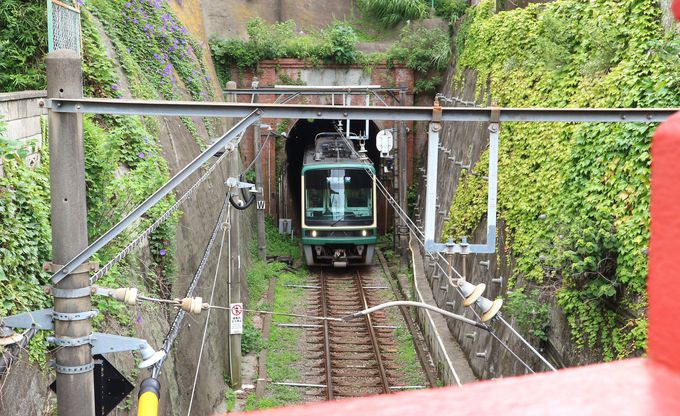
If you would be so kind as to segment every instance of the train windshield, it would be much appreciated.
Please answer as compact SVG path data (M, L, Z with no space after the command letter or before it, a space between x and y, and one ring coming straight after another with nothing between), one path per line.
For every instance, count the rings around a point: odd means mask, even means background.
M305 172L305 199L304 203L305 221L307 225L330 226L334 225L341 226L348 226L371 225L373 221L373 199L372 194L373 190L372 177L363 169L319 169Z

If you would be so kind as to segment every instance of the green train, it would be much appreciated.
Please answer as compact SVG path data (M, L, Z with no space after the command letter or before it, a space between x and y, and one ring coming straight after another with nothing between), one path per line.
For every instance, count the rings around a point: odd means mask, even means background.
M346 267L352 265L371 265L377 240L376 197L375 169L373 164L356 152L351 141L343 137L339 132L317 133L312 146L305 150L301 174L301 232L304 254L308 266L321 266Z

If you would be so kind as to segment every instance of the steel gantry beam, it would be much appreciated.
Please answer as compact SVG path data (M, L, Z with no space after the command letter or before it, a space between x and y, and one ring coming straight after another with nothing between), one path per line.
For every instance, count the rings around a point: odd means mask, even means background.
M43 103L55 113L82 113L149 116L183 116L244 118L236 127L189 165L197 167L214 154L246 127L261 118L302 119L413 121L430 121L429 135L428 172L434 177L428 181L425 235L425 247L427 251L455 253L491 253L495 251L498 132L500 122L662 122L680 109L674 108L521 108L441 107L437 105L431 107L399 106L392 107L245 103L158 101L76 98L72 99L52 98ZM490 122L490 151L492 156L489 161L489 189L487 205L487 241L483 244L473 244L435 243L434 238L434 209L436 194L435 186L438 159L437 150L439 140L440 122ZM77 267L117 235L132 221L170 191L181 180L178 176L189 173L188 166L137 209L51 277L56 284L70 269ZM371 91L371 87L316 87L296 88L287 87L250 90L246 93L329 93L348 91L357 93Z
M161 101L150 101L103 99L54 99L46 100L46 104L53 112L156 116L236 117L240 119L257 110L262 118L303 119L340 119L402 121L432 121L433 107L414 107L410 106L382 107L281 104ZM500 108L500 122L662 122L680 108L649 108L643 109L589 108L585 109L569 108ZM443 107L440 121L490 121L492 108L477 108Z
M75 269L81 265L138 219L152 207L167 195L220 151L228 147L235 148L244 130L260 120L259 113L253 111L237 123L233 128L223 135L155 192L134 210L75 257L57 270L52 277L52 281L55 285Z

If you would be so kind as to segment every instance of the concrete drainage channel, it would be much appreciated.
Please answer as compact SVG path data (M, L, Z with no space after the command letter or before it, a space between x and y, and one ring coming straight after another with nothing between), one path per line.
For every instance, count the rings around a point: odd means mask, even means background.
M263 316L263 334L268 347L259 353L254 398L248 399L248 409L316 401L430 387L437 384L434 367L421 337L407 312L391 308L371 314L371 319L358 319L345 322L317 319L324 316L335 317L359 311L367 307L403 298L395 292L387 278L389 271L383 273L380 266L355 269L314 269L295 283L283 274L271 279L265 303L274 307L275 314ZM281 311L282 304L297 304L292 309ZM289 401L282 402L272 397L289 397ZM300 301L288 299L293 292ZM327 302L325 312L322 303L323 298ZM284 298L274 299L275 294Z

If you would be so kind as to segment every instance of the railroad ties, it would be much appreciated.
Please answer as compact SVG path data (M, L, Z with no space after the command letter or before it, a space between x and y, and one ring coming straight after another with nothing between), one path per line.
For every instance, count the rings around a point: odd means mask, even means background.
M397 351L394 327L387 324L387 317L380 311L364 318L347 321L323 321L323 325L308 329L308 357L314 363L308 375L309 379L316 378L324 385L325 399L330 400L338 398L363 396L373 394L390 393L392 386L398 385L399 375L394 371L399 369L393 362ZM359 270L321 270L317 277L318 289L313 289L308 313L315 316L338 317L350 314L367 308L383 301L375 292L383 287L369 279L362 276Z

